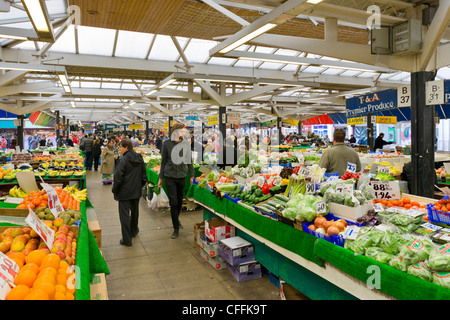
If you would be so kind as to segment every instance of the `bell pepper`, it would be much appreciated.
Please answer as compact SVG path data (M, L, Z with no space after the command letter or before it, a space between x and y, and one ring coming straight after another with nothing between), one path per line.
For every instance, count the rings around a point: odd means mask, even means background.
M261 190L262 189L263 194L270 194L270 186L266 183L262 186Z

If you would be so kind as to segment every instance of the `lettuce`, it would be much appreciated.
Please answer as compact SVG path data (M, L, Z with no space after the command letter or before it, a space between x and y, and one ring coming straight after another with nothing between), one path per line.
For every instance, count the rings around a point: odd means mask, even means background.
M432 273L429 267L426 262L422 261L422 262L415 263L411 265L407 268L407 273L422 279L426 281L432 281L433 277Z
M429 264L431 268L435 271L450 271L450 245L446 243L446 245L441 246L432 250L429 256Z
M430 254L434 247L432 243L427 240L416 239L412 241L401 247L400 254L405 262L409 265L412 264L427 260Z

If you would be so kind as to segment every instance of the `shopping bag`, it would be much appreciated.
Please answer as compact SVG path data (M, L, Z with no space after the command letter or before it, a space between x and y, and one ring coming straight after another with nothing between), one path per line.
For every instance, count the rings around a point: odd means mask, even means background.
M161 188L161 190L159 194L156 197L158 205L158 208L165 208L169 207L169 200L164 190L164 189Z
M158 209L158 200L156 196L155 196L151 199L153 200L147 200L148 202L149 207L154 211L158 211L159 207Z

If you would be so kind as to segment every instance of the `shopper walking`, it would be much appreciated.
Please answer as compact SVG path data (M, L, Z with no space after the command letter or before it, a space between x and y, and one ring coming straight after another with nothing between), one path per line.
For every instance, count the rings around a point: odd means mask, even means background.
M147 177L145 164L141 155L136 153L133 149L132 142L128 139L124 139L119 142L119 149L122 155L118 164L114 171L114 181L112 191L114 195L114 199L119 202L119 215L121 226L122 238L120 241L120 245L132 246L132 238L137 235L139 231L138 227L139 211L139 201L142 194L142 190L148 180Z
M192 155L190 143L190 135L181 123L176 123L172 128L170 135L170 140L164 141L161 154L161 165L158 186L162 187L164 179L167 190L173 227L174 230L171 237L173 239L177 238L179 233L179 229L182 228L179 219L182 207L186 177L189 169L190 180L190 184L193 184L194 170L192 162Z
M101 151L102 153L101 147L102 147L100 139L97 138L93 143L92 150L93 159L94 165L94 170L97 171L98 171L98 167L100 162Z
M378 137L375 139L374 150L376 151L378 149L382 150L385 145L389 145L393 143L392 142L388 142L384 140L384 133L380 133Z
M92 170L93 159L93 155L92 151L93 141L92 134L89 134L89 136L84 138L80 146L82 151L83 150L85 154L85 166L86 170Z
M101 165L102 183L105 184L111 184L113 181L115 158L114 147L115 143L114 139L110 139L107 143L106 147L103 150L101 154Z

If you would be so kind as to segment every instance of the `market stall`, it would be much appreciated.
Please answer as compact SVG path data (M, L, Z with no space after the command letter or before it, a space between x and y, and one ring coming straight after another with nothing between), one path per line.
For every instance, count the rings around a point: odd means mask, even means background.
M206 184L199 180L190 187L188 196L204 207L204 218L219 217L237 228L240 234L255 244L256 259L274 275L281 278L311 298L318 299L366 299L370 297L377 299L415 299L432 300L450 298L449 286L446 281L449 266L436 264L437 260L443 259L439 251L445 246L450 235L449 230L432 214L436 209L445 211L444 201L418 197L402 193L395 179L379 179L381 172L360 174L352 173L341 177L324 175L316 165L293 167L262 167L260 172L245 172L246 178L238 177L242 173L235 168L230 172L217 172L216 177L204 177ZM389 189L393 198L386 197L387 193L378 189L382 186L397 185L397 190ZM229 183L218 182L221 176L231 177L232 172L237 179ZM350 236L354 231L357 236ZM416 247L424 248L416 251Z

